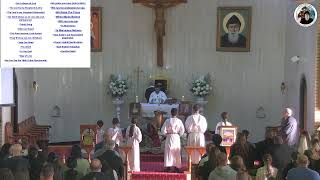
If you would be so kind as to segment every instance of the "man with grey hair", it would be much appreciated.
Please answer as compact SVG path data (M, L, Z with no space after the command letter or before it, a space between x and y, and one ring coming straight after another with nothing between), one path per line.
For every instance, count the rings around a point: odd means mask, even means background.
M305 155L299 155L297 159L297 167L290 170L289 171L287 176L287 180L303 180L301 179L308 180L319 180L320 178L319 174L315 171L308 168L309 162L308 157Z
M283 116L281 124L281 135L285 144L288 144L289 146L293 146L297 143L299 136L299 130L297 120L292 116L293 114L292 110L289 108L285 108L283 111Z
M92 179L101 180L109 180L114 179L111 175L111 177L107 175L102 172L101 173L102 165L99 159L93 159L91 162L90 166L91 172L86 175L81 179L84 180L94 180Z
M122 158L119 155L114 149L115 145L115 141L111 140L107 140L104 147L104 152L100 155L98 151L95 153L95 157L96 157L101 161L102 165L102 173L103 171L106 175L110 170L110 168L116 171L117 175L120 180L123 176L123 170L124 170ZM101 150L103 149L99 149L99 151Z

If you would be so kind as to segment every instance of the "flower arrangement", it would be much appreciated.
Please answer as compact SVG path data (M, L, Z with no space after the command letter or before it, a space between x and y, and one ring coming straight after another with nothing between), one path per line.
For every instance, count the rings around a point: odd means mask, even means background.
M109 95L110 93L112 97L121 97L125 95L126 95L128 88L128 84L127 80L122 79L120 76L116 77L115 75L111 74L109 84Z
M208 95L209 95L212 90L211 82L211 78L209 74L205 75L207 76L202 76L199 78L193 81L191 86L192 86L190 90L194 96L200 97L204 97Z

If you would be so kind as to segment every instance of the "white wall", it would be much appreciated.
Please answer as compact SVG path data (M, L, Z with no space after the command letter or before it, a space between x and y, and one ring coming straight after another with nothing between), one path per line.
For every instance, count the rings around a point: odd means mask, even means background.
M287 17L288 17L286 41L286 47L285 70L285 81L288 87L288 92L286 96L286 106L292 107L294 110L296 119L299 121L300 111L299 101L300 91L300 82L303 75L305 75L307 83L307 128L309 132L313 132L315 103L314 87L315 83L315 69L316 47L316 39L317 25L315 24L311 27L307 28L301 27L294 21L293 14L294 10L298 5L293 1L288 0L288 11ZM300 64L290 62L290 58L294 56L299 56L306 62L298 63ZM316 8L318 3L313 3Z
M284 70L286 26L287 17L286 10L286 1L272 0L232 0L228 1L206 0L191 0L186 4L172 8L167 11L167 20L164 58L167 69L161 70L155 66L156 59L155 42L153 26L154 18L152 10L140 5L134 5L131 1L105 0L92 6L103 6L103 52L93 53L91 57L92 65L91 69L34 69L34 78L39 84L39 90L34 96L35 109L37 120L44 124L53 124L53 131L52 141L62 141L79 140L79 123L94 123L99 119L103 119L107 125L111 124L114 110L110 97L106 93L106 84L111 73L120 73L131 78L133 86L126 99L126 103L122 111L121 124L124 128L130 123L127 119L128 103L135 100L136 79L134 75L134 68L139 66L143 68L144 73L140 87L139 97L143 96L143 89L147 88L149 75L154 75L162 73L171 77L170 96L180 98L183 94L188 101L193 99L188 90L193 74L198 75L209 72L214 75L214 95L209 97L205 112L210 130L214 128L222 111L228 111L232 121L242 129L247 129L252 132L252 142L263 138L265 126L278 125L284 100L280 90L281 83L284 79ZM218 6L252 6L252 21L251 52L245 53L216 52L216 10ZM50 118L50 111L55 104L62 108L62 118ZM261 105L265 108L267 117L263 119L256 119L256 109Z
M20 69L15 69L17 78L18 88L18 122L20 122L34 115L34 101L32 85L33 79L33 69L28 69L18 68Z

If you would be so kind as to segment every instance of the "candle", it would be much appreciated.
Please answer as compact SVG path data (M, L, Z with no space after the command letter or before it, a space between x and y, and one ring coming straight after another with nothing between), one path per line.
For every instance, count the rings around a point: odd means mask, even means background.
M140 102L139 101L138 96L136 96L136 103Z
M182 96L181 100L184 101L184 96Z

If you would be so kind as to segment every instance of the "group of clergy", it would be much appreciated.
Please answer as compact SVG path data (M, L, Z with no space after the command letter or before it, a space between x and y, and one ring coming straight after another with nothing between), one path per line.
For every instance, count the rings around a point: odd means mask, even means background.
M206 143L204 134L207 129L207 121L205 117L200 114L200 106L196 104L193 107L193 114L186 118L185 125L177 116L179 111L175 108L171 108L171 117L165 121L161 129L161 133L166 136L165 144L164 163L165 170L179 172L181 167L181 146L180 137L186 132L188 133L187 146L200 147L205 147ZM133 150L129 152L128 157L129 164L128 165L128 169L134 171L140 171L140 151L139 144L142 140L142 136L141 131L136 124L137 123L135 118L133 118L130 126L126 130L127 145L131 145ZM283 119L281 125L281 132L283 140L289 145L293 145L297 142L298 134L298 128L297 121L292 116L292 110L286 107L283 112ZM119 126L119 120L115 118L113 122L114 127L108 130L111 137L119 146L120 140L122 137L121 130ZM155 91L150 95L149 103L164 103L166 98L165 93L161 92L159 86L156 86ZM217 125L215 131L216 134L220 134L220 128L223 126L233 126L228 120L228 113L224 111L221 115L221 120ZM200 153L196 151L191 154L191 160L193 164L198 164L201 158Z

